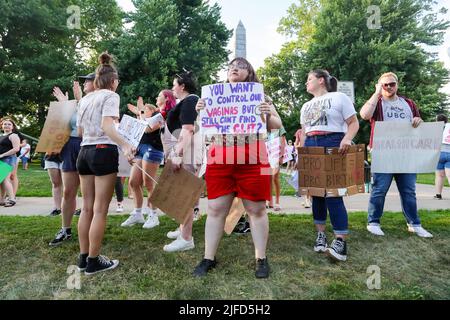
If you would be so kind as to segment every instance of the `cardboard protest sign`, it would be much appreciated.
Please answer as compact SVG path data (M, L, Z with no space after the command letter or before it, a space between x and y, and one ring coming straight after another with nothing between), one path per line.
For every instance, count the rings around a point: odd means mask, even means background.
M283 158L283 164L284 164L294 159L294 158L291 151L293 150L287 147L285 147Z
M364 149L364 145L351 146L347 154L343 156L338 153L339 148L310 147L298 148L298 152L299 158L298 163L299 187L303 195L308 195L320 197L332 197L349 196L358 193L364 193Z
M70 100L72 101L55 102L51 102L50 105L45 123L39 139L39 142L36 148L36 152L51 153L59 153L65 144L69 139L71 131L70 125L70 121L77 108L77 100Z
M262 83L222 83L209 85L202 87L202 99L205 99L206 104L206 108L200 112L201 134L248 134L265 133L267 130L261 113L259 109L259 105L264 102L264 92Z
M242 199L236 197L234 199L225 223L224 230L229 236L232 233L240 218L245 214L245 210Z
M442 141L443 144L447 144L450 145L450 123L448 123L447 125L446 123L443 134Z
M158 182L150 198L151 203L163 211L169 216L175 219L178 223L182 224L187 220L188 215L193 214L193 209L195 204L198 200L204 188L205 184L204 180L197 177L183 168L177 171L172 171L171 166L171 161L168 160L158 180Z
M0 183L2 183L5 178L13 171L13 167L6 163L2 161L0 161Z
M148 125L146 121L139 120L135 118L131 117L127 115L124 115L118 127L118 131L122 136L125 140L133 146L137 148Z
M442 142L443 122L423 123L417 128L413 128L411 123L387 121L388 122L376 122L374 132L371 171L374 173L428 173L435 172L440 153L441 146Z
M265 142L268 156L268 160L271 167L272 168L278 168L279 166L280 152L280 146L281 148L280 141L280 140L277 136L276 138L269 140Z

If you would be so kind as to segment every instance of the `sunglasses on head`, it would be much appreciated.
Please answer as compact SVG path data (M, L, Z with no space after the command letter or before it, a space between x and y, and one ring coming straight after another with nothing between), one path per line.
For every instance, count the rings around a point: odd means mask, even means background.
M396 87L397 83L396 82L392 82L390 83L383 83L382 86L384 88L392 87L392 88Z

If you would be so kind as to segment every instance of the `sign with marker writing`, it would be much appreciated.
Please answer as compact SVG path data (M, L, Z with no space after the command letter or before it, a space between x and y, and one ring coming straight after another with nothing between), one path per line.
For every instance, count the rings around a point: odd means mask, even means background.
M435 172L440 153L444 122L423 123L417 128L413 128L410 122L397 122L389 121L387 122L376 122L373 142L371 171L375 173L428 173Z
M201 130L201 134L247 134L266 133L266 126L263 120L263 116L260 111L259 105L264 102L264 92L262 84L248 82L246 83L222 83L209 85L202 87L202 99L204 99L206 104L206 108L200 112Z
M137 148L148 125L146 121L139 120L135 118L131 117L127 115L124 115L118 127L118 131L122 136L125 140L133 146Z

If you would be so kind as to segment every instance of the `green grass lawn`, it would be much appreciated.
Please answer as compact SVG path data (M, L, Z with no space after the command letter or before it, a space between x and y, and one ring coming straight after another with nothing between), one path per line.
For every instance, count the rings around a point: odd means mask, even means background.
M61 224L59 219L44 217L12 217L0 216L0 258L2 262L0 281L0 300L9 299L242 299L403 299L450 299L450 210L444 211L421 211L423 225L435 235L434 239L423 239L408 233L402 213L386 213L382 222L386 237L376 237L366 232L366 213L351 213L350 218L351 237L348 242L349 258L346 263L331 263L325 255L313 253L312 247L316 236L310 216L301 215L281 216L270 215L270 235L268 255L272 271L269 279L259 280L254 277L253 247L250 235L240 236L224 236L217 255L218 267L205 278L197 279L192 277L191 272L202 256L204 248L204 219L194 225L195 249L187 252L170 254L163 252L162 247L170 241L164 235L176 227L176 223L166 217L162 217L160 226L152 230L145 230L139 227L124 229L119 226L124 216L109 216L102 252L106 255L121 260L117 270L89 277L81 275L81 290L67 290L68 266L75 264L78 252L77 237L59 248L49 248L47 244ZM381 290L369 290L366 284L368 277L367 270L370 265L379 265L381 272Z
M42 169L38 163L34 162L26 172L20 168L19 168L18 172L20 184L17 196L20 197L51 197L51 185L50 180L46 171ZM281 191L281 195L295 195L295 190L287 183L288 175L282 173L280 176ZM425 184L434 185L434 174L419 174L417 182L421 184ZM128 194L127 190L129 186L125 185L124 190L126 197ZM447 180L445 186L449 186Z

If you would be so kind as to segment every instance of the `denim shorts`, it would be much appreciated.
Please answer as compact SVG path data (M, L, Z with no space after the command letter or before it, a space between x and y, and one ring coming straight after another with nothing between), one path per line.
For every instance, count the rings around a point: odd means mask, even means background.
M16 165L17 161L17 156L13 155L9 156L8 156L0 159L2 161L13 167Z
M440 171L446 169L450 169L450 152L441 152L440 154L440 158L436 169Z
M144 161L152 163L161 163L164 158L164 152L159 150L155 148L150 144L139 144L135 157L138 159L144 160Z

